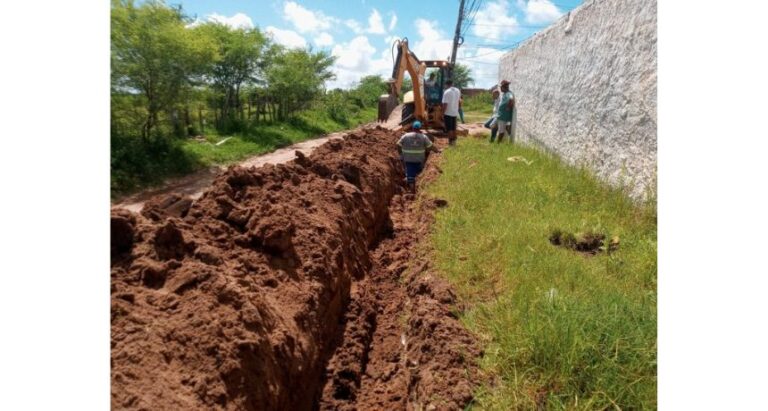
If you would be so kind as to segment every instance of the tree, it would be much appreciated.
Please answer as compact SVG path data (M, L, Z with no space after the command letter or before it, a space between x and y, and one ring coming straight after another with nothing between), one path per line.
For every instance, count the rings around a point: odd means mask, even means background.
M213 62L210 74L214 89L221 94L221 102L222 120L227 123L231 123L235 118L236 113L242 113L242 107L240 93L242 87L263 82L263 73L266 63L265 53L268 45L268 39L257 29L233 29L223 24L217 23L207 23L195 28L204 36L208 36L217 49L218 58Z
M471 84L474 84L475 81L472 77L471 69L467 66L459 63L456 63L453 68L452 75L453 82L455 87L462 89L467 87Z
M336 75L330 70L335 58L323 51L315 53L309 50L297 49L287 51L277 45L274 52L275 57L266 72L269 93L278 100L278 120L284 120L300 109L308 107L310 103L322 93L326 81L334 79Z
M112 89L113 93L140 93L145 99L146 114L140 131L144 141L151 136L154 128L158 125L158 115L162 110L170 111L183 97L195 80L206 71L208 62L214 58L214 48L203 38L195 36L194 32L185 28L185 19L180 8L170 8L161 1L150 0L137 8L132 0L114 0L112 4L111 23L111 43Z
M409 76L405 76L402 82L400 94L402 95L413 89L413 85L412 80Z
M387 82L383 80L381 76L377 75L370 75L361 78L357 85L352 89L350 94L355 104L362 108L377 106L380 95L389 93L389 87Z

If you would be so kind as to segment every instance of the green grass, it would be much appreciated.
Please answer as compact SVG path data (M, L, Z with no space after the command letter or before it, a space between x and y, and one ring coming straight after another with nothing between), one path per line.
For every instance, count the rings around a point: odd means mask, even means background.
M161 183L165 178L181 176L210 166L231 164L252 156L265 153L327 133L348 129L376 119L376 108L369 108L355 113L346 123L333 120L324 110L305 111L287 122L259 125L255 126L246 133L238 133L227 135L220 135L210 128L206 130L205 141L190 139L160 139L147 146L138 143L137 138L113 136L112 147L112 178L111 189L113 197L124 195ZM220 145L215 144L228 137L232 137Z
M486 114L485 113L471 112L466 112L465 111L464 116L465 123L476 123L478 122L483 123L490 117L490 113Z
M471 97L464 98L462 107L465 113L472 112L476 112L477 114L481 114L487 117L492 113L493 107L493 102L492 97L490 92L484 92Z
M542 406L548 409L656 409L656 223L655 204L635 204L620 190L606 187L584 170L573 168L534 148L510 144L492 145L479 139L461 139L458 148L444 151L443 174L428 190L433 195L448 200L449 207L438 211L430 242L438 269L451 281L467 308L462 317L463 323L480 336L487 349L481 365L492 380L478 391L475 409L528 410ZM620 246L614 253L589 256L549 244L548 237L554 228L574 232L596 231L620 238ZM521 156L532 163L507 161L511 156Z
M493 101L490 93L482 93L471 97L465 98L463 104L464 118L466 123L480 122L484 122L491 116L493 109Z
M325 116L311 115L306 114L286 123L271 124L258 127L249 133L237 133L229 135L206 134L206 141L188 140L184 142L183 149L196 157L205 164L229 164L251 156L272 151L276 149L297 143L319 135L341 130L361 124L375 119L375 111L369 110L346 124L338 123ZM228 137L232 137L220 145L214 145Z

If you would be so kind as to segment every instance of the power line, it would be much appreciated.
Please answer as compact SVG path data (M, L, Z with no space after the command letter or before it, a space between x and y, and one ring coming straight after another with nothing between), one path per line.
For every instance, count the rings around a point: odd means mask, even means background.
M463 7L465 8L460 11L463 13L464 19L461 26L462 31L465 29L468 24L469 19L471 16L472 11L475 6L477 2L477 0L472 0L468 7Z
M503 36L495 37L486 36L472 35L468 35L465 37L476 39L494 41L498 42L500 41L504 41L505 39L501 37ZM530 35L535 34L534 32Z
M512 24L514 25L506 24L492 24L476 23L471 24L474 26L495 27L503 27L526 28L530 29L545 28L550 26L548 25L526 25Z
M477 58L498 53L504 53L516 48L521 44L539 34L541 31L536 31L525 38L510 44L484 44L466 45L467 48L493 48L493 51L478 55L459 58L463 61L473 64L495 65L498 66L499 62L489 62L476 60ZM471 26L504 27L509 27L535 29L543 29L550 26L508 25L477 23L474 20L469 23L465 29L465 32ZM465 35L468 37L484 40L498 41L499 39L490 37L470 35ZM474 0L473 1L471 6L476 4Z
M480 44L476 45L469 45L465 47L468 49L479 49L483 48L502 49L510 49L516 47L516 44Z
M495 50L491 52L476 55L467 57L463 57L462 59L471 59L475 58L482 57L499 53L504 53L507 51L511 50L511 48L507 50L503 49Z
M468 7L465 8L464 13L465 19L462 25L462 31L466 30L469 25L471 25L471 21L478 9L479 9L480 3L478 0L472 0Z
M459 41L461 29L462 21L464 17L465 7L465 0L460 0L458 15L455 32L453 40L452 51L450 59L450 63L451 65L455 64L456 59L457 49L459 45ZM448 77L451 78L452 76L452 70L449 66L448 71Z
M488 37L472 35L467 33L471 27L488 27L511 28L523 29L536 31L525 38L512 44L496 44L462 45L462 47L471 48L489 48L502 49L469 58L461 58L472 62L471 58L485 56L501 52L506 52L518 46L523 42L538 34L541 30L549 27L553 24L545 25L532 25L516 24L512 25L485 23L475 23L475 17L482 5L482 0L472 0L468 7L459 11L463 13L467 10L464 15L465 19L461 25L460 33L458 33L462 38L467 37L484 40L497 41L500 39ZM550 0L549 3L561 8L564 15L570 12L574 7L570 5L554 2ZM488 63L474 61L481 64L488 64Z
M469 58L464 58L463 61L468 61L472 63L490 65L497 65L500 63L494 62L486 62L475 60L473 60Z
M467 14L467 18L466 22L462 26L462 31L461 35L463 36L469 29L473 25L476 15L480 8L483 0L473 0L469 8L469 12Z

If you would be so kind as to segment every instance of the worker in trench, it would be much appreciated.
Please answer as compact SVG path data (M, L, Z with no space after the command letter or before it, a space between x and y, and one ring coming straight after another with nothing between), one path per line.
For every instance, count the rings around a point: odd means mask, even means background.
M427 135L421 132L421 121L414 121L412 125L412 130L401 137L397 143L398 148L405 168L406 182L411 192L415 194L416 188L415 182L417 176L421 173L427 158L428 151L440 152Z

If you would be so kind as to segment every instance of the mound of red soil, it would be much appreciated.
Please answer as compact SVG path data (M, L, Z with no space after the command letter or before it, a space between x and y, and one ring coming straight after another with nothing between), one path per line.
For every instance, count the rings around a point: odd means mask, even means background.
M407 291L397 280L409 256L391 257L399 248L408 247L415 237L394 232L389 202L402 190L402 168L393 145L398 135L378 127L328 142L308 157L300 154L289 164L247 169L234 167L219 175L210 190L195 202L181 197L166 197L150 201L140 215L112 210L112 323L112 407L123 409L268 409L307 410L323 405L324 389L344 391L343 385L332 381L349 379L349 391L358 390L369 361L361 361L353 374L330 371L342 347L370 352L378 347L370 343L356 348L355 337L345 338L352 323L361 335L387 331L385 338L401 334L404 325L380 314L382 303L358 298L361 292L377 297L380 289L365 286L386 273L396 282L387 284L394 292L388 296L407 295L415 308L407 325L407 349L398 348L397 359L409 369L408 384L398 388L401 398L422 398L444 391L459 408L471 399L471 382L465 370L470 364L466 353L479 353L442 302L444 293L433 286L408 285ZM432 354L456 351L449 360ZM349 364L362 356L350 353ZM453 341L436 343L435 338Z

